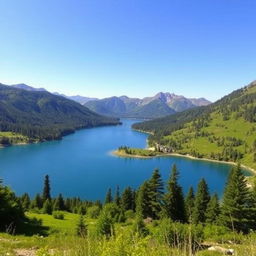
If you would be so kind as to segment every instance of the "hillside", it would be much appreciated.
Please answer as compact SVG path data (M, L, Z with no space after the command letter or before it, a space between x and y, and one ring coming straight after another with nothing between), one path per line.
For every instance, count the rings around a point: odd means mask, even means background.
M126 96L116 97L112 97L99 100L95 100L85 103L88 108L100 114L111 116L120 117L143 118L151 119L165 116L179 112L189 109L210 104L210 102L204 98L194 99L184 98L186 97L173 94L161 92L152 97L146 97L142 99L136 98L130 98Z
M166 151L184 154L188 154L196 157L207 158L224 161L240 162L245 165L250 167L256 169L256 82L253 82L245 87L235 91L211 105L190 110L170 116L134 125L133 128L155 133L149 137L151 145L159 144L165 147Z
M48 140L60 138L60 137L77 129L96 126L117 124L120 122L116 119L101 116L91 111L87 108L73 101L57 96L45 91L33 91L23 90L0 84L0 129L2 132L9 131L25 136L34 141Z

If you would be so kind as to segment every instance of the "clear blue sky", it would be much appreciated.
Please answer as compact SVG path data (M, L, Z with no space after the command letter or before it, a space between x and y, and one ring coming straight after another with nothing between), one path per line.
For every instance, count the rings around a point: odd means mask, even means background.
M0 82L10 84L22 82L37 87L44 87L50 91L57 91L69 94L79 94L87 96L105 97L115 95L124 95L141 97L148 96L160 91L167 91L191 97L199 97L203 96L211 100L215 100L233 90L241 87L256 78L256 0L111 0L0 0Z

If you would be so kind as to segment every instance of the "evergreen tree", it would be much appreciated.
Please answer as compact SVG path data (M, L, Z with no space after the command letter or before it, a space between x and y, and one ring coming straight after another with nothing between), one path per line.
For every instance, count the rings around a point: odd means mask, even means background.
M159 217L159 214L162 208L163 196L163 190L164 188L160 173L158 169L155 169L152 175L152 176L148 182L149 191L148 196L149 194L149 199L148 204L150 205L150 209L149 216L155 219Z
M167 187L167 193L165 194L164 203L164 211L166 215L174 221L184 222L186 221L185 206L183 194L182 189L178 182L179 173L176 167L176 165L173 165L171 174Z
M44 203L47 199L48 200L50 201L51 200L50 189L50 184L49 177L47 174L45 177L44 183L43 194L42 198Z
M22 223L25 218L24 216L24 212L21 205L19 200L11 190L11 189L6 186L3 185L1 179L0 182L0 231L8 232L12 233L15 231L17 226Z
M144 237L149 234L149 230L147 229L142 217L139 215L138 214L133 225L133 229L134 233L137 233L140 237Z
M130 210L134 210L134 195L132 189L129 187L127 187L123 192L121 198L121 206L124 211Z
M192 220L192 215L194 206L194 202L195 198L193 187L190 187L190 188L187 195L185 199L185 203L186 217L187 219L191 224Z
M136 214L142 218L142 219L147 217L151 217L150 215L152 211L151 210L149 203L150 202L149 191L149 186L148 181L145 181L140 187L138 191L136 202Z
M105 204L110 203L113 201L111 189L110 187L107 192L105 200Z
M43 207L43 213L51 215L52 213L52 204L50 200L48 199L44 202Z
M64 200L61 193L60 195L59 193L59 195L56 199L54 203L54 207L53 207L55 211L61 210L61 211L65 210L65 204Z
M32 201L31 206L32 208L36 208L41 209L43 206L43 202L41 197L39 193L37 193L34 200Z
M117 186L116 191L115 198L114 202L115 202L117 206L120 206L120 200L121 202L120 193L119 186Z
M114 227L112 219L107 212L103 210L100 215L97 222L96 227L97 234L100 235L106 236L107 238L114 234Z
M27 211L30 207L30 198L28 194L29 193L26 193L22 195L21 200L22 208L25 210L23 211Z
M208 186L205 180L203 179L199 182L198 186L197 191L195 198L195 202L194 209L193 213L192 218L193 223L197 224L200 223L204 223L206 218L205 214L206 212L207 206L210 200L210 194L209 196Z
M250 208L251 204L250 200L251 200L250 194L246 182L245 177L242 172L240 165L232 168L227 183L223 197L223 202L221 208L221 223L226 226L233 230L242 231L248 231L251 222L249 213L251 209Z
M220 212L220 207L219 203L218 196L217 194L214 194L211 198L207 206L206 214L206 223L213 224L217 224Z
M87 227L85 223L84 224L84 219L83 215L80 215L76 228L76 233L78 236L85 237L87 234Z

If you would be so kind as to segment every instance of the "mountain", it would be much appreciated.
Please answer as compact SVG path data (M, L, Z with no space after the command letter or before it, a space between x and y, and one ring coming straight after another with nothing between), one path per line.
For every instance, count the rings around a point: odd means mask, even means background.
M54 95L61 96L66 98L77 102L83 105L84 104L91 100L97 100L97 98L93 98L81 96L79 95L71 96L67 96L67 95L56 92L53 92ZM11 86L18 89L21 89L29 91L47 91L46 89L42 88L37 88L30 86L27 85L23 83L19 84L17 84L11 85Z
M63 135L72 132L77 129L96 126L117 124L120 122L116 119L102 116L93 112L80 104L60 96L54 95L46 91L30 90L31 91L18 89L11 86L0 84L0 131L11 131L25 135L34 140L47 140L59 138Z
M64 97L71 100L75 101L83 105L88 102L93 100L97 100L97 98L94 98L86 97L78 95L72 96L68 96L64 94L61 94L57 92L54 92L53 94Z
M159 149L171 152L179 153L184 155L188 154L197 157L202 158L202 157L216 160L225 161L241 162L243 164L252 168L256 169L256 82L254 81L247 86L235 91L210 105L187 110L186 111L169 116L133 125L133 128L153 133L149 138L150 144L155 146Z
M203 98L197 99L190 99L183 96L167 93L161 92L152 97L146 97L142 99L136 98L130 98L126 96L116 97L112 97L99 100L95 100L85 103L84 105L93 111L102 114L109 116L122 117L145 118L151 119L168 115L183 111L187 109L210 104L211 102Z
M19 84L17 84L11 85L11 86L18 89L21 89L29 91L46 91L46 89L42 88L35 88L27 85L23 83Z

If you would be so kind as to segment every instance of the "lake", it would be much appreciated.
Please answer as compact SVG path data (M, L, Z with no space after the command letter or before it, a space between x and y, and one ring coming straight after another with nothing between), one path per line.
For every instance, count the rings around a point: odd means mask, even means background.
M188 191L189 186L196 188L197 184L201 178L205 178L209 186L211 192L217 192L221 197L225 184L231 166L226 164L187 159L182 157L160 157L149 159L121 158L111 155L112 151L123 145L134 147L145 147L148 134L132 131L131 126L137 120L122 120L123 125L102 127L80 130L71 135L65 136L61 141L53 141L35 144L13 146L0 149L0 178L3 178L5 184L9 185L19 196L26 191L32 196L42 191L44 177L47 173L50 177L53 197L60 193L66 196L77 196L89 200L104 199L107 189L111 187L114 191L118 184L121 190L128 185L136 189L144 180L149 178L155 168L159 168L161 172L163 180L167 180L170 174L171 167L175 162L180 172L180 183L184 189L184 193ZM248 176L251 173L245 172Z

